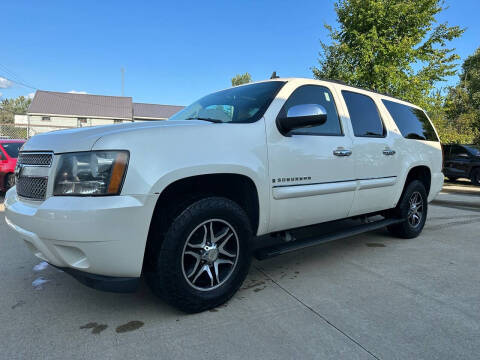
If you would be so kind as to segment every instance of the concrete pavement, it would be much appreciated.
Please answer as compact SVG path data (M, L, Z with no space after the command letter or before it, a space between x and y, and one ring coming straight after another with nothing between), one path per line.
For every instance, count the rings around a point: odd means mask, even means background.
M451 193L441 193L429 209L429 218L423 234L418 239L408 240L395 239L383 230L323 245L260 262L255 261L242 290L225 306L200 314L186 316L156 299L144 285L136 294L109 294L86 288L69 276L49 266L44 269L34 257L7 227L0 210L0 358L80 359L139 358L172 359L242 359L251 358L274 359L450 359L454 358L477 359L480 352L480 197Z

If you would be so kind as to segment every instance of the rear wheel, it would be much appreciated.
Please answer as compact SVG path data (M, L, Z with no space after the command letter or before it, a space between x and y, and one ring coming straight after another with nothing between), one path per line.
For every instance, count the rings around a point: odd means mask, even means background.
M394 235L399 237L408 239L417 237L422 231L426 220L428 207L427 196L425 188L422 182L415 180L408 184L397 206L392 213L396 216L405 220L398 224L388 226L387 229Z
M480 168L477 168L472 171L471 180L471 182L476 186L480 186Z
M242 284L248 272L251 259L250 254L249 244L252 233L249 220L243 209L237 204L229 199L217 197L209 197L197 201L184 209L172 222L165 234L161 246L150 254L148 254L150 267L146 272L147 281L153 292L174 306L188 313L204 311L218 306L230 299Z
M5 189L7 190L14 186L15 184L15 178L14 174L10 173L6 175L5 180Z

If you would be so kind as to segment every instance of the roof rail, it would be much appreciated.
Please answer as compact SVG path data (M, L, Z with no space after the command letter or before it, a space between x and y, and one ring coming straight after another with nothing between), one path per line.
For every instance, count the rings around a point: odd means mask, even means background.
M364 88L359 86L351 85L346 82L342 80L334 79L326 79L320 78L322 79L317 79L319 80L333 83L337 83L343 85L358 89L373 92L382 95L386 96L403 101L407 101L397 96L394 96L388 93L386 93L370 89Z

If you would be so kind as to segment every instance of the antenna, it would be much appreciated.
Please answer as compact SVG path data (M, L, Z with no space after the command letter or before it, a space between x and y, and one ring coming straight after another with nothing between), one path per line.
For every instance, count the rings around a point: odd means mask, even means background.
M123 67L121 69L121 96L124 96L124 75L125 71Z
M270 79L276 79L280 77L278 75L277 77L276 71L273 71L272 75L271 75Z

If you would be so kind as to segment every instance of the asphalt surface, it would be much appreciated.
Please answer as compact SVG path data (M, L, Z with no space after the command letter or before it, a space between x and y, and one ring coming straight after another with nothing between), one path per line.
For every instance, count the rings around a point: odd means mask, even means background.
M411 240L395 239L383 230L311 248L261 262L254 261L249 275L242 288L232 300L222 307L196 315L185 315L156 299L143 284L136 294L110 294L86 288L69 276L49 266L44 267L5 225L3 211L0 206L0 359L107 359L111 358L200 359L429 359L478 359L480 352L480 192L467 184L448 184L429 209L429 218L421 237Z

